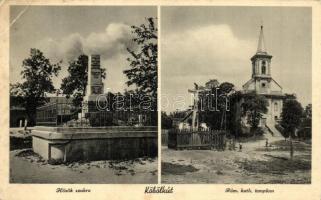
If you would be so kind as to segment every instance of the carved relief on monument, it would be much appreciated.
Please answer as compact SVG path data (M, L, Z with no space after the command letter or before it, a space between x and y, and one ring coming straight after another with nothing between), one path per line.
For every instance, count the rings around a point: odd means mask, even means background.
M102 86L93 86L91 87L92 89L92 94L102 94Z
M91 58L91 67L94 68L100 68L100 55L92 55Z
M91 73L95 80L96 79L100 79L101 78L100 74L101 76L101 72L97 71L92 71L92 73Z

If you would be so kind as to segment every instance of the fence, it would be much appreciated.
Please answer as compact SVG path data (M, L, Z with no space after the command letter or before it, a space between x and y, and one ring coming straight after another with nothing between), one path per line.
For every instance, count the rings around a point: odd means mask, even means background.
M225 140L227 133L226 131L222 130L184 130L172 129L168 131L168 148L179 149L211 149L224 150L225 146Z
M132 111L128 110L100 111L94 109L90 112L83 112L84 108L83 106L75 107L71 103L59 102L53 102L37 108L36 125L41 126L91 126L96 127L118 125L134 125L138 124L148 126L157 124L157 112L153 111Z
M163 146L167 146L168 144L168 131L170 131L166 129L162 129L161 134L161 145Z
M37 108L36 119L36 125L47 126L58 126L63 124L72 119L79 109L75 108L72 104L59 102L57 103L49 103L43 106Z

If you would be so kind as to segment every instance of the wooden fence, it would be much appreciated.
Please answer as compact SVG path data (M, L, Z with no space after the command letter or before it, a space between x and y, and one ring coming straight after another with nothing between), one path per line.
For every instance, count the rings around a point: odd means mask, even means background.
M162 129L161 134L161 145L164 146L168 146L168 131L170 130L166 129Z
M168 131L168 148L177 149L209 149L224 150L225 146L225 140L227 132L223 130L184 130L172 129Z

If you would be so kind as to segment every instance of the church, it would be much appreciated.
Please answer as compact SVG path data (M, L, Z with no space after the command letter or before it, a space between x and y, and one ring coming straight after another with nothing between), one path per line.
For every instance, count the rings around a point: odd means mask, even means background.
M272 67L271 63L272 55L268 54L265 45L263 29L261 25L257 51L254 56L251 57L252 68L252 72L251 79L244 84L241 91L245 94L254 92L259 95L263 95L267 98L268 102L268 111L265 115L264 113L259 125L261 127L266 127L273 132L277 132L275 125L279 122L282 110L283 102L286 94L283 94L281 85L277 81L273 79L272 74ZM242 119L242 121L246 123L246 119Z

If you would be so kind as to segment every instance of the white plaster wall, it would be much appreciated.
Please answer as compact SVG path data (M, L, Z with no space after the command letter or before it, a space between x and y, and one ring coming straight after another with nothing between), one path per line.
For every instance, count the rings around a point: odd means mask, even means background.
M33 151L38 154L45 159L48 160L48 151L49 141L44 139L33 136L32 139L32 143Z
M278 118L279 120L282 112L283 102L283 101L279 99L274 99L273 101L272 99L273 105L272 111L273 115L273 120L276 115ZM276 109L275 111L275 103L277 103L278 107L277 111Z
M65 145L51 145L51 159L60 160L64 160L65 149Z

